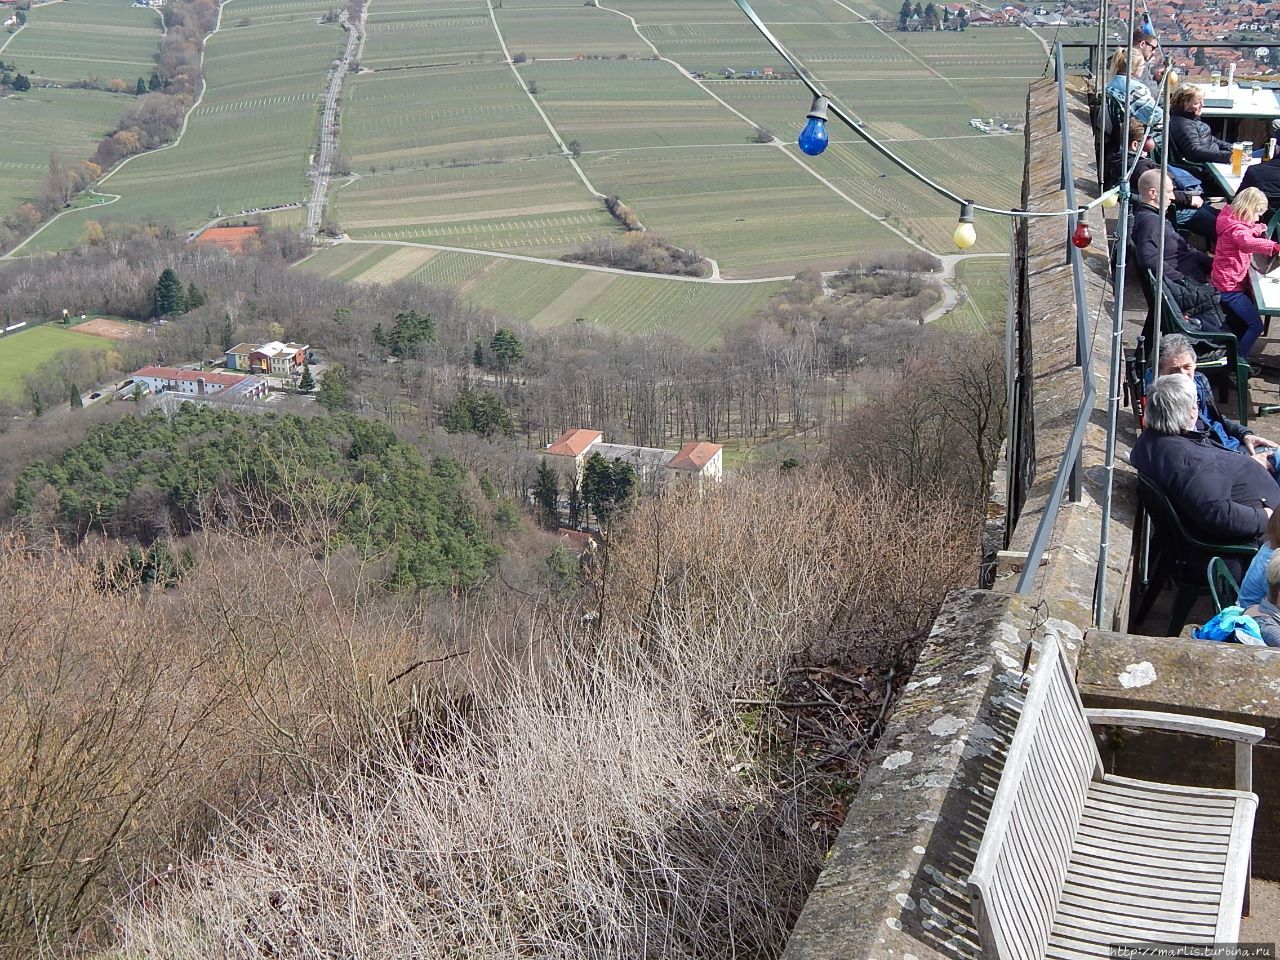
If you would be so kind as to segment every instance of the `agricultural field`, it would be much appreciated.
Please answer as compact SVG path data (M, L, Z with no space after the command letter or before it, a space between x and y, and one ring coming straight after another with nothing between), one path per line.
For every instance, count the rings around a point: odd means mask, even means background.
M110 341L86 333L76 333L57 325L46 324L0 337L0 398L11 399L20 397L24 391L23 376L33 371L65 350L83 350L104 352L110 348Z
M721 284L629 275L458 252L366 244L341 244L323 250L301 264L300 269L352 282L388 282L408 278L453 292L471 304L504 317L545 327L584 323L627 333L668 331L702 347L755 316L770 298L786 286L785 281L738 284Z
M331 6L324 0L231 0L224 9L221 29L208 40L205 59L206 92L202 102L191 113L186 131L178 145L138 156L122 165L98 186L99 192L122 198L107 207L66 214L37 236L22 252L31 253L72 247L82 238L87 220L171 221L182 229L193 228L218 215L302 200L308 191L305 175L318 129L317 105L328 66L341 48L344 33L336 26L319 24L318 17ZM246 18L250 25L236 26Z
M132 103L133 98L99 91L32 87L30 91L9 96L0 110L0 212L7 213L35 196L48 171L50 155L56 153L68 163L91 156L99 140L110 131Z
M3 60L22 72L41 81L67 82L93 79L103 81L120 80L131 94L139 77L149 78L154 68L163 29L158 10L134 7L125 0L76 0L31 7L27 25L17 32L3 48Z
M973 332L990 332L1005 329L1008 291L1008 264L1006 260L978 259L959 263L957 271L957 278L966 301L936 322L943 328L965 330Z

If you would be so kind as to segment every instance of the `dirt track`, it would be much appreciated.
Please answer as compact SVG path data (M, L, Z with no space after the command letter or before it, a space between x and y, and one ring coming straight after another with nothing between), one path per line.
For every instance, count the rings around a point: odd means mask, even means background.
M147 327L137 324L133 324L102 318L95 318L69 328L74 332L84 333L118 341L137 341L146 339L152 332Z

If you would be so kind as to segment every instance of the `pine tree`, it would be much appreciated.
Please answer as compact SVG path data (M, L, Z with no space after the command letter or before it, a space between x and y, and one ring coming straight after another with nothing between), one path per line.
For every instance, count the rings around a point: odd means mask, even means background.
M204 305L207 301L205 295L196 286L193 281L187 286L185 308L188 312Z
M349 378L345 367L340 364L333 364L325 373L316 396L317 402L331 413L350 410L354 405L350 389Z
M580 529L583 502L582 497L581 486L576 476L570 480L567 492L569 526L574 529Z
M33 412L35 417L39 417L43 415L45 408L44 400L39 392L33 391L31 395Z
M175 272L172 268L165 268L157 280L153 296L153 316L162 317L184 312L186 304L186 295L183 287Z
M309 393L315 388L315 382L310 369L309 364L304 364L301 375L299 380L298 387L301 392Z
M69 385L69 397L70 407L74 409L83 407L83 402L80 390L74 382Z
M912 9L911 0L904 0L899 15L899 30L905 30L908 21L912 14Z
M224 351L228 351L235 345L234 330L233 322L230 317L226 317L223 327L221 342Z
M544 458L538 466L535 482L534 499L539 511L539 518L543 525L552 529L558 526L559 510L559 484L556 472Z
M498 328L490 342L490 348L496 359L499 371L506 372L522 359L524 355L522 342L509 330L504 328Z
M473 364L478 368L484 368L484 351L482 342L478 339L475 342L473 353Z
M136 97L145 95L148 91L147 85L145 79L141 77L138 77L135 92Z
M159 76L157 71L154 70L149 80L148 85L149 91L154 92L159 90L164 86L163 82Z

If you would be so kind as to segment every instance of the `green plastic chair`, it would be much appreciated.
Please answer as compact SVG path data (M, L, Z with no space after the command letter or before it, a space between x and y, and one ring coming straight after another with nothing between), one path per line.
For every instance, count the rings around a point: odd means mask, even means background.
M1240 588L1225 561L1219 556L1214 556L1209 561L1207 569L1207 576L1210 592L1216 612L1220 612L1227 606L1234 605L1239 597Z
M1161 326L1162 333L1177 333L1185 335L1194 340L1206 341L1223 347L1227 350L1227 369L1236 371L1237 406L1240 424L1247 426L1250 408L1249 393L1249 366L1247 357L1241 357L1236 335L1228 331L1212 332L1193 330L1187 327L1181 310L1165 290L1159 298ZM1154 297L1155 281L1150 269L1140 270L1140 276L1144 275L1144 289L1150 298Z
M1209 588L1203 571L1208 558L1237 557L1246 565L1258 551L1255 543L1214 543L1206 541L1188 530L1162 488L1147 476L1138 472L1138 494L1148 521L1151 526L1154 564L1148 586L1134 615L1132 627L1136 629L1148 616L1156 598L1166 585L1172 583L1177 590L1172 604L1167 636L1176 636L1182 628L1197 598Z

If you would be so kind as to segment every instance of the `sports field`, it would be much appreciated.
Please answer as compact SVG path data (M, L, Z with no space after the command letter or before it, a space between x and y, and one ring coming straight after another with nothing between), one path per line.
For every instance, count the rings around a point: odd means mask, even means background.
M77 333L56 325L47 324L0 337L0 397L9 399L20 397L24 390L23 377L65 350L86 350L104 352L110 347L110 341L89 334Z
M162 35L161 19L157 10L135 7L125 0L64 0L34 7L29 10L27 25L15 34L3 51L3 60L33 78L63 82L92 79L123 81L131 94L139 77L150 78Z

